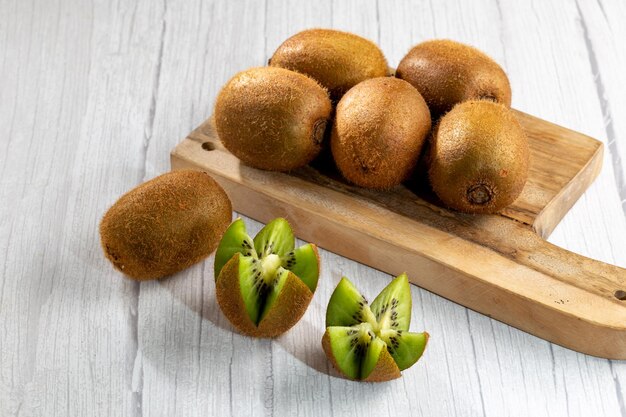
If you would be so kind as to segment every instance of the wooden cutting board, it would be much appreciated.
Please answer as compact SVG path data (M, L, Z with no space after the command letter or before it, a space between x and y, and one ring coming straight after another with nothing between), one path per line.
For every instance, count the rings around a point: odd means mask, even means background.
M626 270L578 255L549 243L544 240L596 177L602 165L603 144L594 139L520 112L516 112L530 140L531 152L530 177L524 190L516 202L498 215L467 215L448 210L436 205L436 199L422 184L401 185L390 191L371 191L352 186L331 170L305 167L289 174L257 170L243 165L221 145L210 118L171 151L172 170L191 168L208 172L226 189L236 211L263 222L282 216L290 221L298 237L317 244L321 247L393 275L406 271L412 283L479 312L550 341L587 354L614 359L626 359Z

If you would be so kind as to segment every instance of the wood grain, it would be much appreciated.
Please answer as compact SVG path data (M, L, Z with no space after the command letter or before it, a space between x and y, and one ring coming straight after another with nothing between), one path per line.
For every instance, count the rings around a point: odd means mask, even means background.
M531 159L528 181L520 196L513 204L502 211L503 216L528 225L542 237L547 238L565 215L596 178L600 171L603 159L603 146L601 142L579 133L542 120L522 112L515 112L529 140Z
M158 48L158 9L145 2L114 5L79 2L50 2L22 1L0 4L0 144L0 416L133 415L140 406L140 395L130 382L137 349L136 324L138 283L113 278L98 246L97 221L114 199L143 177L143 120L149 111L152 82L150 74Z
M389 282L391 276L323 250L322 279L304 319L285 336L274 341L254 341L232 332L214 301L212 259L166 280L138 285L122 278L102 258L96 233L99 218L118 196L143 181L169 170L169 150L210 115L219 88L237 71L262 64L286 37L307 27L331 27L353 31L380 43L391 65L396 65L413 44L432 37L447 37L478 46L505 67L512 82L514 107L602 140L605 146L603 171L550 235L550 241L577 253L626 267L626 233L623 158L624 117L622 64L626 58L623 42L626 14L623 2L604 0L598 2L481 0L473 1L354 0L301 2L296 0L238 1L192 0L142 1L0 0L0 415L15 416L328 415L529 416L625 416L626 362L593 358L540 339L413 286L413 330L428 330L432 336L425 358L396 381L378 386L349 383L333 374L319 348L327 299L343 273L365 293L373 296ZM263 225L245 219L253 233Z

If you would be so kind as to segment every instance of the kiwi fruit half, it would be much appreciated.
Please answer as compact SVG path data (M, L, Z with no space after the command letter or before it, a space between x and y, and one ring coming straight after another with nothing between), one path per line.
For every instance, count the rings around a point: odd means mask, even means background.
M331 149L336 165L345 178L362 187L382 189L390 188L404 181L410 174L417 162L424 142L431 128L431 119L428 107L418 91L407 82L393 77L378 77L361 82L345 94L338 104L331 134Z
M401 377L401 371L410 367L422 356L429 338L428 333L409 333L411 314L411 297L410 286L406 274L400 274L375 299L370 306L365 298L346 277L342 278L332 295L328 305L326 317L326 331L322 340L323 349L335 368L347 378L371 382L385 381Z
M284 218L277 218L268 224L252 239L247 233L243 219L238 219L232 223L224 234L216 253L214 266L217 300L224 314L241 333L256 337L275 337L289 330L302 316L308 307L316 288L319 275L319 255L316 245L309 243L298 248L294 247L295 239L289 223Z
M331 114L332 107L327 91L314 80L303 75L283 68L265 67L250 69L237 74L223 87L216 101L214 116L216 129L220 139L226 148L245 164L260 169L276 171L289 171L305 165L318 155L321 150L327 123Z
M497 102L510 107L511 101L511 92L510 85L507 75L499 65L485 54L473 47L449 40L431 40L419 44L412 48L399 64L396 71L396 77L406 80L419 90L426 101L434 118L437 118L452 109L455 104L465 101L482 99Z
M511 110L500 104L487 101L468 101L457 105L441 119L433 134L430 150L429 166L429 177L432 188L445 205L451 208L468 213L491 213L496 212L509 205L519 196L528 178L529 162L529 148L527 138L518 121Z
M208 256L217 246L222 235L232 219L232 209L230 200L222 188L206 173L197 171L183 170L164 174L144 183L123 195L105 214L100 224L101 245L106 256L119 271L136 280L147 280L160 278L180 271Z
M366 39L351 33L327 29L310 29L298 33L284 41L275 52L268 63L272 66L286 68L309 76L316 80L329 90L334 101L339 100L343 94L355 85L366 79L388 75L388 67L387 62L382 52L377 45Z

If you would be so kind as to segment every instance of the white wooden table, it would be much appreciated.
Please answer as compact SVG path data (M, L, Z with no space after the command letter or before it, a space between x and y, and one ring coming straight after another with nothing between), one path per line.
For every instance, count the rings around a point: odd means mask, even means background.
M513 86L513 107L601 139L606 145L604 168L599 178L565 218L549 240L571 250L626 267L626 75L626 1L570 1L344 1L60 0L0 0L0 416L197 416L292 415L435 416L626 416L626 363L591 357L551 344L414 287L413 330L427 330L433 336L423 359L396 381L377 385L354 383L335 377L320 348L326 302L342 273L373 297L391 277L323 250L321 284L304 319L288 334L275 340L255 340L235 334L215 303L212 258L166 280L141 284L122 278L102 256L97 228L100 217L119 195L142 181L169 170L169 150L212 112L213 101L222 84L238 70L263 65L282 40L305 27L330 27L353 31L378 42L394 67L411 45L432 37L447 37L472 44L491 55L507 70ZM252 233L262 226L250 220Z

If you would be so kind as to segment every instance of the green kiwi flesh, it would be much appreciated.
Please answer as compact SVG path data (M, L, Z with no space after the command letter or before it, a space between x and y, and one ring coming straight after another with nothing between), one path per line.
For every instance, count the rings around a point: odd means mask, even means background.
M351 182L362 187L378 189L389 189L399 184L408 178L418 161L422 147L431 128L431 118L428 106L418 91L407 82L393 77L382 77L363 81L345 94L338 104L330 141L333 158L342 175Z
M368 301L346 277L343 277L338 284L330 298L327 309L326 316L326 326L351 326L363 323L368 323L372 325L376 325L377 321L370 308L368 308Z
M100 234L102 247L106 256L116 268L129 277L138 280L148 280L161 278L180 271L205 258L214 250L232 218L232 209L230 201L223 189L205 172L182 170L164 174L142 184L122 196L104 215L100 224Z
M327 331L330 339L330 343L333 354L336 359L341 371L347 376L352 379L362 379L361 366L366 356L366 353L376 336L371 325L367 323L362 323L351 327L339 326L329 327ZM371 363L374 365L378 358L370 355L367 369L371 371L373 367Z
M412 302L410 287L407 275L404 273L397 277L387 286L379 294L372 303L370 308L381 328L387 329L387 328L399 331L407 331L410 326Z
M237 74L222 88L216 101L214 114L216 130L221 141L228 150L245 164L260 169L276 171L288 171L296 169L307 164L319 154L322 148L326 126L330 118L332 107L327 91L314 80L302 74L282 68L271 67L251 68Z
M371 307L350 281L344 276L332 295L327 309L326 328L322 343L325 352L337 370L350 379L368 381L383 381L399 377L401 371L411 366L423 355L428 339L428 333L409 333L411 306L410 286L406 274L401 274L390 283L376 298Z
M317 247L310 243L294 250L295 239L289 223L284 218L278 218L267 224L253 239L247 234L242 218L235 220L225 233L216 253L215 267L217 300L225 315L238 330L245 334L258 337L273 337L283 333L293 326L305 312L316 288L319 274L319 258Z
M257 254L261 257L266 257L272 254L283 257L293 250L295 245L295 239L291 227L285 218L276 218L266 225L254 238L254 247Z
M316 245L310 243L299 247L288 253L283 258L283 267L291 271L305 283L313 293L316 289L319 275L319 254Z
M511 103L511 89L507 75L499 65L484 53L473 47L449 40L431 40L419 44L412 48L401 61L396 70L396 77L406 80L419 90L426 101L433 117L437 118L450 110L458 103L469 100L477 100L482 99L497 102L510 107Z
M248 236L245 225L241 217L232 222L223 235L216 252L214 264L214 274L216 281L221 270L228 261L237 253L241 253L247 256L257 256L254 247L254 241Z
M433 136L430 151L429 179L433 190L446 206L459 211L471 213L495 213L509 205L520 195L528 177L530 152L527 138L513 112L505 106L490 101L467 101L456 106L440 120Z
M316 80L330 91L332 99L338 101L344 93L360 82L370 78L387 76L389 72L387 62L380 48L371 41L351 33L327 29L311 29L297 33L282 43L270 59L269 65L289 69L306 75Z
M389 352L400 370L404 370L414 365L422 355L426 346L428 338L428 333L414 333L397 330L386 329L380 331L380 338L385 342Z
M370 377L374 371L381 358L387 349L387 344L379 337L375 337L366 343L367 348L361 360L359 369L360 373L358 379L366 379ZM395 376L399 374L394 370L392 375Z

